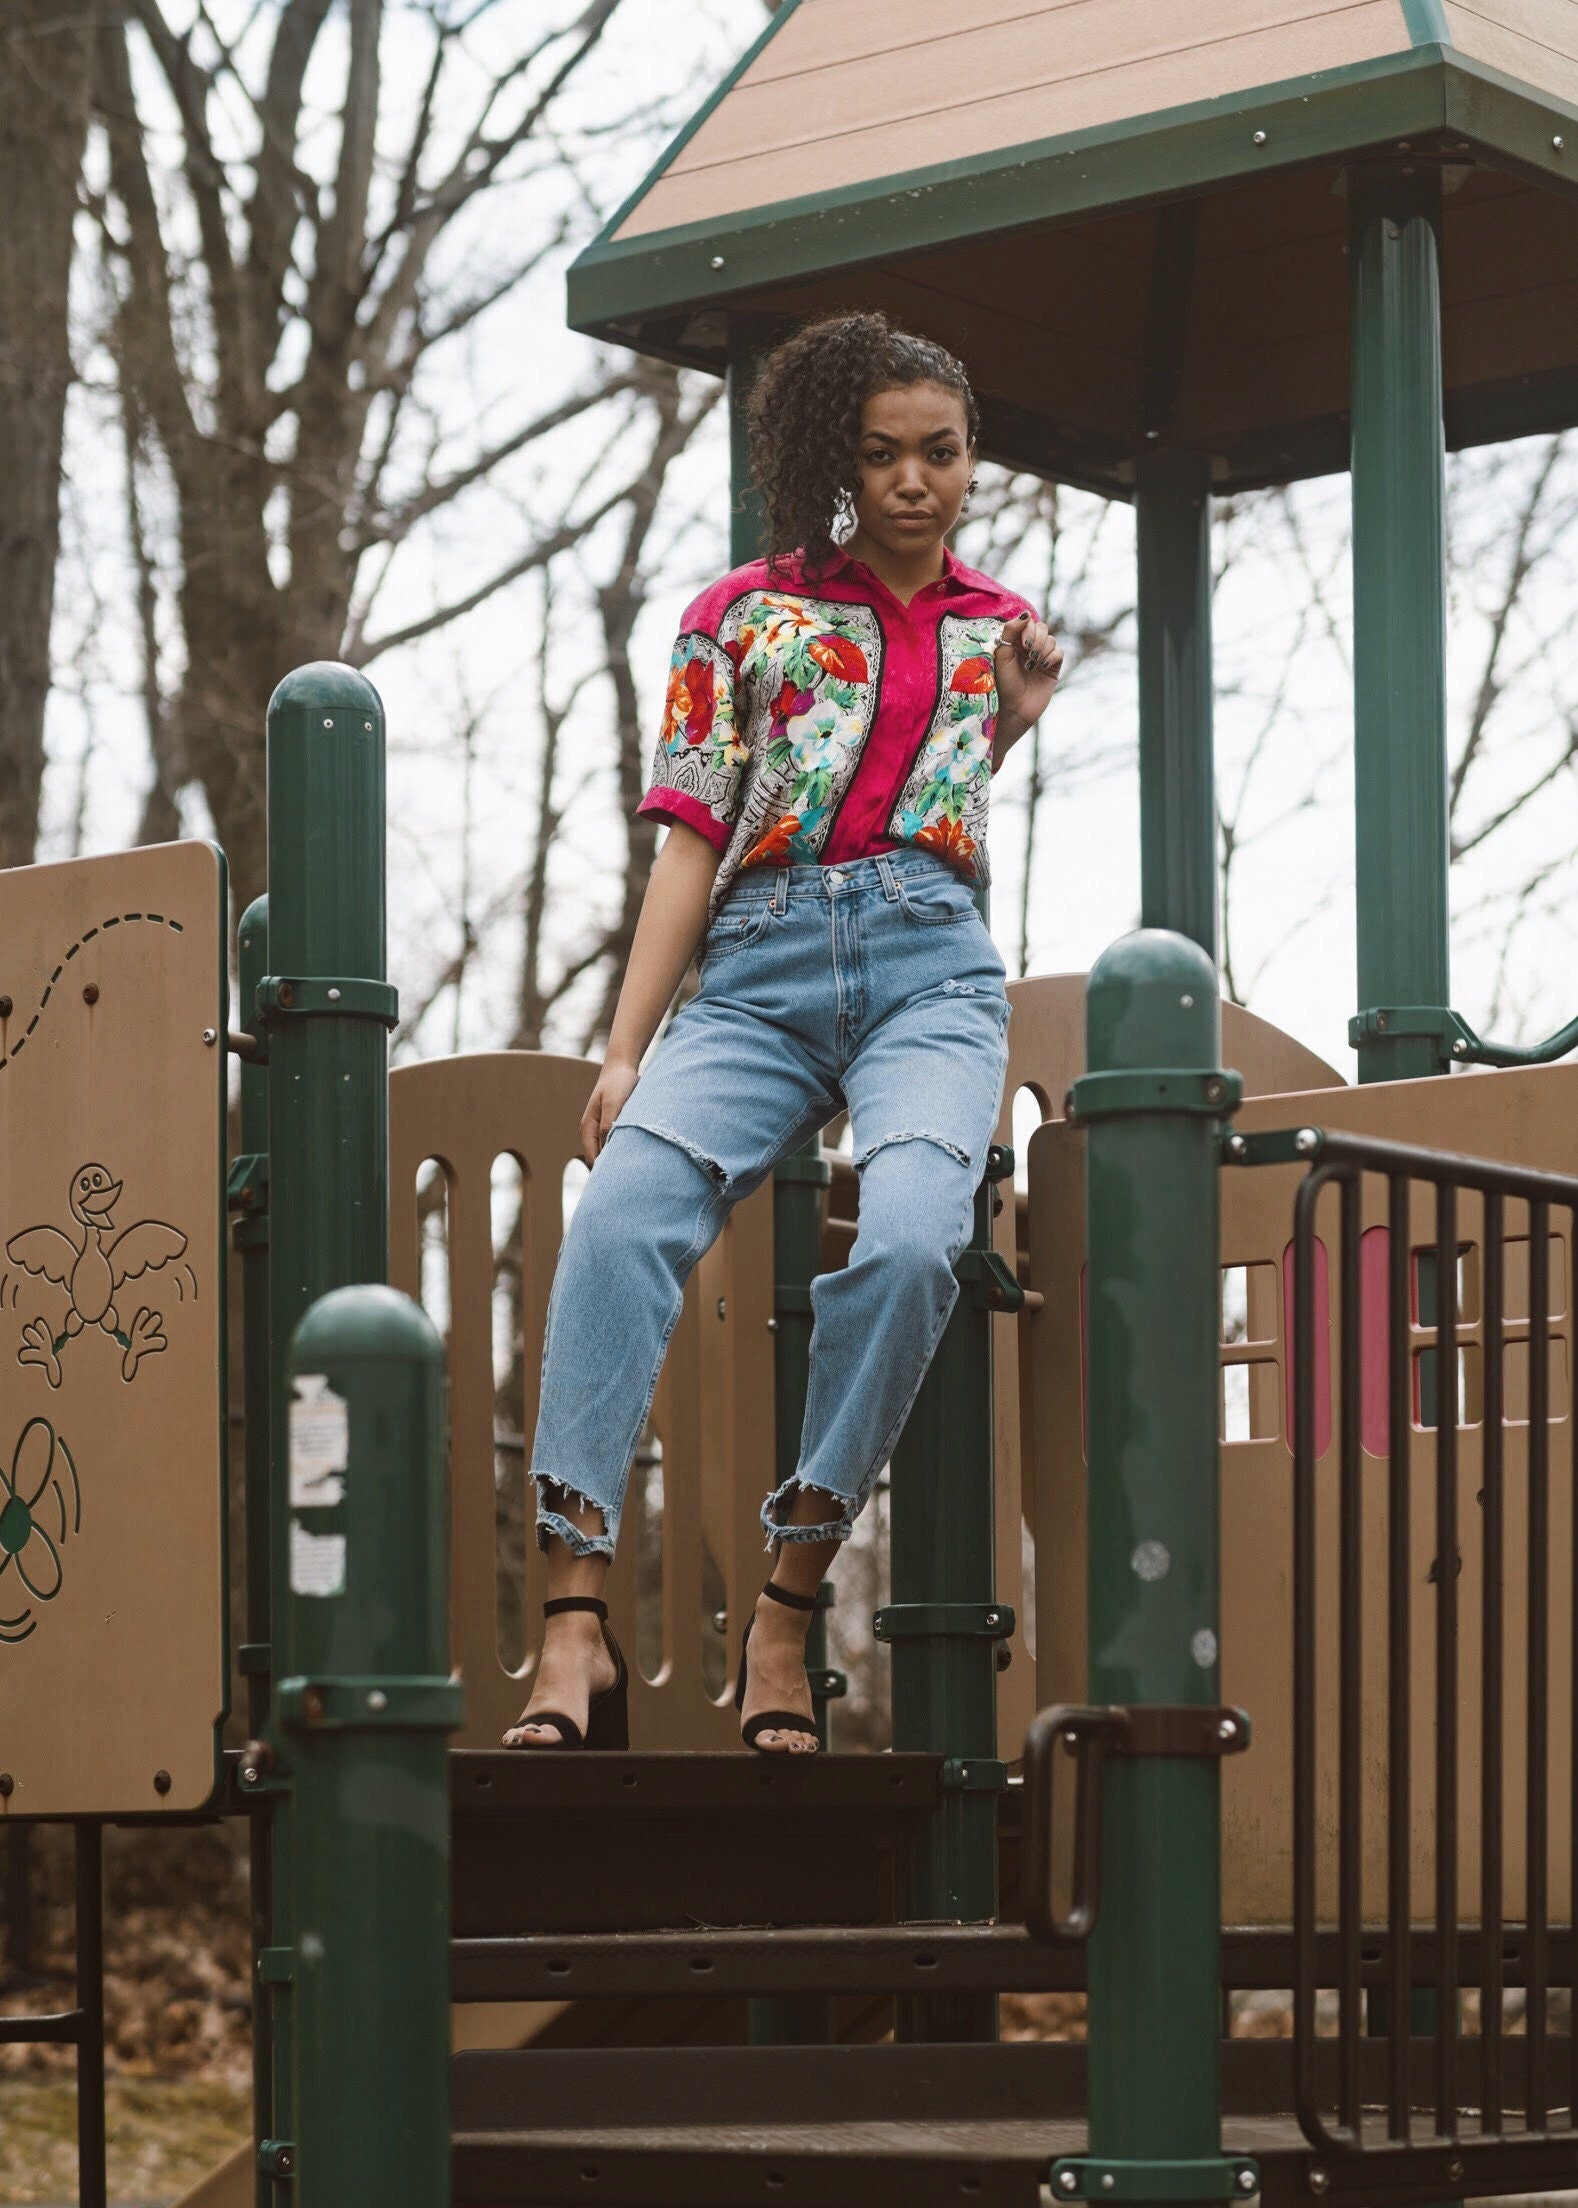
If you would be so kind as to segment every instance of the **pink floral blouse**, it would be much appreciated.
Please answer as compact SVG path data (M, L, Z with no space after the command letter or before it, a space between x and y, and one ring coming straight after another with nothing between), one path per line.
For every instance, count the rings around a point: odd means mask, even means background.
M636 811L665 823L686 822L723 854L709 901L710 922L745 867L849 861L910 843L934 851L977 888L991 881L986 843L997 698L992 655L1004 623L1034 608L985 574L965 566L945 546L943 575L905 604L863 563L839 549L813 591L797 556L782 576L770 577L763 559L736 569L706 589L685 611L675 646L650 788Z

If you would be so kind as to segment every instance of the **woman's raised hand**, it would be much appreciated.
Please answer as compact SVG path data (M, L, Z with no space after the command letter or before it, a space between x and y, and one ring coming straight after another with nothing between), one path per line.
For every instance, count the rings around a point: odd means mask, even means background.
M1065 654L1045 624L1028 614L1022 614L1005 624L993 656L999 713L1010 712L1028 728L1045 710L1059 681Z
M613 1126L639 1079L639 1069L618 1060L605 1060L580 1124L583 1154L589 1167L594 1166Z

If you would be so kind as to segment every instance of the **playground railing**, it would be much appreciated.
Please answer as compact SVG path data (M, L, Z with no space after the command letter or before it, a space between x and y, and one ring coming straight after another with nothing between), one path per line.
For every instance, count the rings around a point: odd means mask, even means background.
M1552 1989L1572 1985L1572 1942L1551 1911L1570 1902L1578 1808L1573 1612L1578 1576L1573 1476L1578 1460L1565 1342L1551 1322L1570 1313L1578 1179L1316 1127L1228 1137L1234 1163L1308 1166L1295 1195L1293 1241L1293 1875L1295 2069L1298 2121L1313 2146L1384 2185L1386 2160L1425 2142L1440 2142L1443 2191L1475 2194L1547 2181L1572 2151L1578 2108L1578 2036L1552 2046ZM1384 1835L1384 1912L1366 1907L1377 1820ZM1478 1923L1459 1926L1477 1872ZM1336 2049L1322 2012L1334 1995ZM1408 2153L1407 2183L1420 2182L1417 2154Z

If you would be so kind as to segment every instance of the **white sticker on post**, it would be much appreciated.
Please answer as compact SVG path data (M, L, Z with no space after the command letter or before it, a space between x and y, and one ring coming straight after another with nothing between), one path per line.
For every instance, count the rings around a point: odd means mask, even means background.
M293 1508L333 1507L344 1500L344 1474L348 1464L349 1438L348 1404L330 1390L325 1374L306 1374L296 1377L296 1394L290 1406L290 1503Z
M346 1580L346 1537L341 1534L316 1535L293 1519L290 1526L290 1583L292 1592L306 1597L326 1597L344 1594Z

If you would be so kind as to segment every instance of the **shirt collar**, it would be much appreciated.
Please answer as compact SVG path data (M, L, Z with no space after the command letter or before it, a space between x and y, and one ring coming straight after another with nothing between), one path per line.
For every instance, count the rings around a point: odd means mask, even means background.
M966 590L971 587L965 580L964 564L958 559L946 541L943 546L943 571L941 577L923 587L917 596L945 587L952 591ZM835 544L827 572L831 574L854 575L880 584L881 580L864 562L852 557L842 545Z

